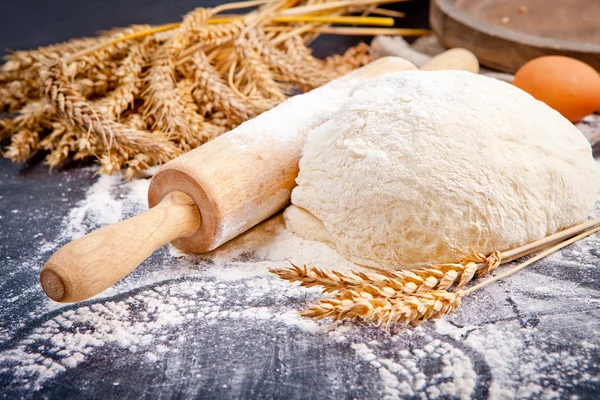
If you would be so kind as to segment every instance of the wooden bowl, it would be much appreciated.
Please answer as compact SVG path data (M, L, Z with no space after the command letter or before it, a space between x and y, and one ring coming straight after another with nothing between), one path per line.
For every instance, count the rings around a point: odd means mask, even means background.
M476 55L482 65L499 70L512 73L529 60L546 55L562 55L575 58L587 63L597 70L600 70L600 1L596 0L431 0L430 15L430 26L446 47L465 47Z

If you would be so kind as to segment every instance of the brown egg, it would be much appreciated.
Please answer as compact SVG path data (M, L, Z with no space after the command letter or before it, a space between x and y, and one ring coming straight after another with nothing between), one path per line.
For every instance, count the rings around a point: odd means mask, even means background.
M562 56L543 56L530 61L521 67L514 76L513 84L556 110L571 121L576 121L593 112L600 107L600 75L591 66L578 60Z

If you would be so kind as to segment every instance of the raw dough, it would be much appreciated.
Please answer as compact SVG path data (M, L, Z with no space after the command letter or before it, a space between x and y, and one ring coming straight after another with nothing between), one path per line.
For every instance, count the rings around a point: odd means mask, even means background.
M558 113L519 89L501 81L461 71L407 71L383 75L359 86L335 117L324 124L308 137L300 164L300 171L292 197L293 205L284 214L289 229L304 238L324 241L355 263L374 267L411 268L430 263L454 262L471 250L488 254L497 250L505 250L538 239L585 220L593 206L600 184L588 142L575 127Z

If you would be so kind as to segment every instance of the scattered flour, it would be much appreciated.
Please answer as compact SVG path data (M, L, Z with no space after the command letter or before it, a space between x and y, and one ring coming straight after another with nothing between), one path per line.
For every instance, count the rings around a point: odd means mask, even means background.
M444 395L462 399L469 399L474 391L477 375L468 356L459 349L438 339L434 339L428 334L418 332L412 340L416 343L426 343L421 347L415 347L411 349L403 348L396 353L394 358L382 355L378 357L374 351L389 352L389 343L382 345L376 342L367 344L363 343L352 344L352 347L360 358L378 370L383 388L384 399L393 399L410 397L435 398ZM434 373L427 373L426 364L432 362L442 367Z
M577 385L590 381L591 376L587 373L581 373L582 370L593 370L593 355L585 347L599 345L586 342L581 342L582 351L574 354L564 349L557 349L542 342L536 341L533 331L522 328L515 322L501 329L491 325L470 328L471 333L463 340L464 344L483 356L490 368L494 378L489 388L490 398L497 399L536 398L563 398L559 384L566 382ZM435 322L439 333L454 335L460 335L464 328L453 328L444 320Z

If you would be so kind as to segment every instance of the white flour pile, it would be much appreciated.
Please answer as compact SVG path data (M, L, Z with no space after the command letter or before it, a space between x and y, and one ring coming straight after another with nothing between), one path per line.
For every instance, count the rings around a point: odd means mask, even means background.
M319 289L304 289L280 280L267 272L267 267L286 265L286 257L297 263L310 263L326 268L347 268L349 264L325 245L301 240L284 229L282 218L277 216L210 254L198 257L185 255L172 248L161 250L125 280L90 301L72 305L62 305L48 301L21 327L9 327L0 332L3 344L0 354L0 377L9 375L11 387L37 391L86 362L96 359L105 363L114 358L127 357L147 366L164 363L175 369L173 379L191 373L177 362L192 343L204 341L202 333L220 332L231 326L240 327L239 335L255 330L293 335L296 347L303 350L328 348L342 353L331 369L356 371L375 398L435 398L442 395L452 398L488 397L494 399L567 397L577 385L598 385L598 376L580 371L594 371L592 364L600 342L600 297L597 285L577 285L570 274L586 277L598 266L598 236L582 241L517 275L469 296L455 315L415 328L399 329L391 336L365 325L318 323L298 317L297 311L319 296ZM61 237L40 242L40 250L24 268L38 268L56 247L93 229L139 212L146 207L147 179L124 184L118 177L101 176L65 220ZM0 298L0 306L20 300ZM314 371L323 374L336 374L335 370ZM334 361L337 353L329 353Z

